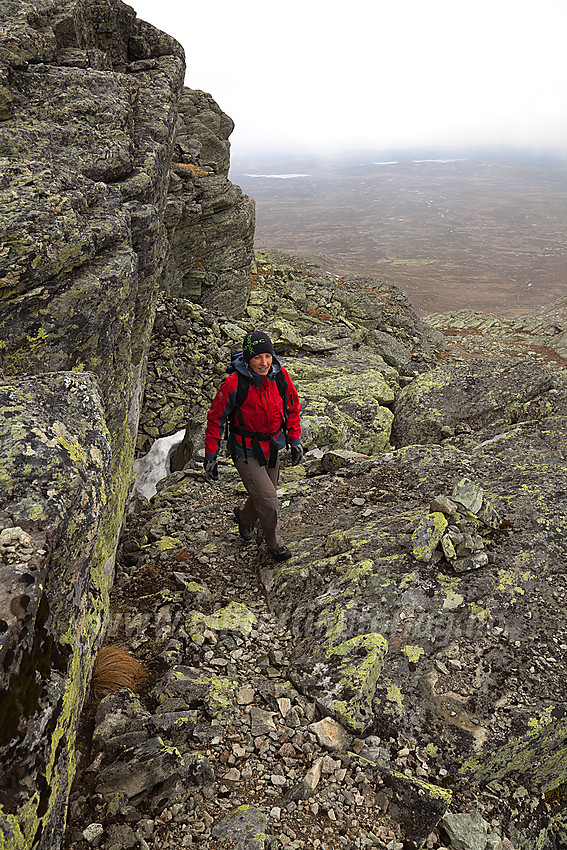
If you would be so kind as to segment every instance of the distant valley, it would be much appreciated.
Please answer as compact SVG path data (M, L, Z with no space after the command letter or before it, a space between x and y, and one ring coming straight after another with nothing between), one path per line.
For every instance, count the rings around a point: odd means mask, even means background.
M329 257L329 270L338 275L351 272L373 275L402 288L420 314L466 308L506 315L521 313L546 304L567 293L567 162L516 161L501 158L461 157L411 159L364 157L332 161L313 158L253 159L235 158L234 151L230 178L256 199L256 249L273 248Z

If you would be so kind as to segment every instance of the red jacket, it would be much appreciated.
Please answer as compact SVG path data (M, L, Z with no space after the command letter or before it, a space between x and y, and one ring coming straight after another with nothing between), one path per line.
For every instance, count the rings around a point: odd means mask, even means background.
M301 435L300 416L301 407L296 389L288 373L274 356L272 363L272 368L267 376L261 376L250 370L243 358L239 357L234 364L235 371L223 380L208 412L205 436L205 456L217 456L221 440L224 436L225 424L235 406L238 383L238 373L243 374L250 382L248 393L240 408L242 416L242 426L245 430L259 434L274 434L273 439L278 449L285 448L285 435L282 429L283 419L283 401L275 379L276 371L281 371L287 383L286 393L288 405L287 429L289 442L293 445L299 444ZM243 455L242 438L236 433L234 447L237 454ZM268 458L270 446L270 440L262 440L260 444L264 455ZM252 455L251 438L246 438L247 454ZM236 426L240 426L240 418L237 414Z

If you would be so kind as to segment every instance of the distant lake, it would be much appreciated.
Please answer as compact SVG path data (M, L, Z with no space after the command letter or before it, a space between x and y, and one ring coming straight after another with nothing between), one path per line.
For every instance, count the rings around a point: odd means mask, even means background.
M336 161L307 158L256 160L233 159L229 178L256 200L256 250L275 248L310 255L326 255L333 274L363 273L396 285L406 292L419 314L467 308L510 316L545 305L567 293L567 162L474 157L362 157Z

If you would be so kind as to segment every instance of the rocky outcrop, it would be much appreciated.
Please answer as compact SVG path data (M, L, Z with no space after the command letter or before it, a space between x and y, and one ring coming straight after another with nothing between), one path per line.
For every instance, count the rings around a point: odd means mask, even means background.
M170 247L169 262L164 277L164 287L168 292L219 310L229 316L241 316L244 312L250 288L250 271L253 257L254 224L255 210L254 201L228 180L229 156L228 137L234 128L231 119L223 113L209 95L199 91L184 89L180 102L174 154L166 214L166 222Z
M304 442L308 448L324 445L346 447L373 454L389 446L393 418L392 405L401 387L423 368L435 347L443 344L443 336L422 323L401 292L392 287L358 278L338 281L318 264L295 260L286 254L259 254L244 315L238 323L187 299L167 298L157 308L155 337L151 344L145 400L140 422L138 448L147 450L154 439L172 434L187 426L198 431L232 352L240 349L244 333L259 323L268 330L284 357L294 379L302 384Z
M213 302L222 288L234 289L234 312L241 311L248 291L253 232L253 203L228 181L230 121L208 95L183 89L184 51L174 39L137 19L133 9L117 0L35 0L27 4L4 2L0 73L0 274L3 286L0 354L2 409L0 413L3 469L0 479L2 569L0 576L0 753L0 844L10 847L58 847L63 833L66 804L75 764L74 741L94 659L106 629L116 546L130 487L148 353L160 286L175 291L198 279L198 295Z
M490 426L495 433L518 421L534 417L533 406L542 405L541 412L546 415L552 412L554 397L550 392L554 386L554 375L552 371L542 369L538 363L520 362L509 359L500 362L480 361L440 366L422 375L403 390L396 401L393 441L398 445L408 445L414 443L436 443L454 434L477 430Z
M98 383L93 373L63 372L6 381L0 386L1 406L0 425L3 499L2 503L0 617L1 706L0 745L2 756L2 815L0 829L4 847L58 845L65 820L67 799L73 777L75 735L87 685L85 673L92 667L93 648L108 620L107 599L112 570L99 556L106 509L112 492L111 447Z
M108 595L114 572L114 552L130 482L146 359L166 243L164 216L178 101L184 70L184 53L177 41L136 19L133 9L119 2L59 2L40 0L25 4L4 2L0 58L0 275L3 287L1 314L2 473L0 479L3 560L0 617L1 692L0 845L8 847L59 847L64 827L67 798L75 766L74 741L96 649L102 641L108 619Z

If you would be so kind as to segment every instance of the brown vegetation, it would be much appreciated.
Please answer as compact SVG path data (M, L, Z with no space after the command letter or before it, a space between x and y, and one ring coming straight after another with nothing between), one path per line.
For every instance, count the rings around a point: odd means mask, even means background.
M146 672L140 663L122 647L115 645L102 647L97 656L92 677L92 691L96 698L101 699L107 694L127 687L133 691L146 680Z
M190 171L193 177L200 177L209 176L209 172L201 167L194 164L188 163L181 163L172 161L170 166L184 169Z
M327 321L330 317L329 313L319 311L313 308L307 308L306 313L317 318L321 321Z

